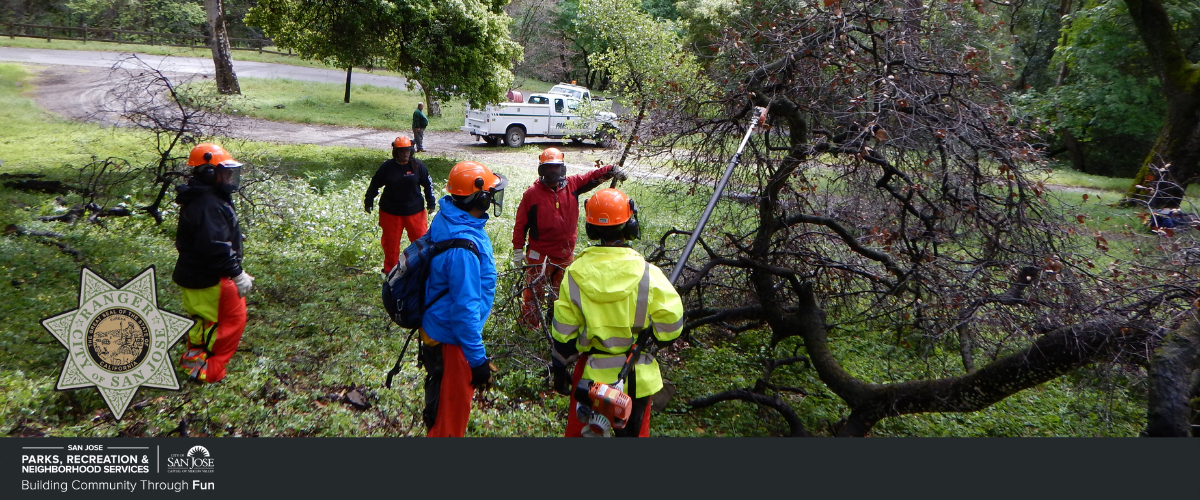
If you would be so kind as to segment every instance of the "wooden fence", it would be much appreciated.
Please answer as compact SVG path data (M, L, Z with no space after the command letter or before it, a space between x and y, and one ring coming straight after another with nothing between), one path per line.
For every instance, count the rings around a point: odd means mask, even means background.
M177 47L208 48L207 41L209 37L204 35L151 32L86 27L76 27L36 25L13 23L0 24L7 29L0 36L37 38L48 40L72 40L86 43L92 41L131 44L160 45ZM247 50L273 54L292 55L290 49L286 52L281 52L262 49L272 43L269 39L230 38L230 49L235 50Z

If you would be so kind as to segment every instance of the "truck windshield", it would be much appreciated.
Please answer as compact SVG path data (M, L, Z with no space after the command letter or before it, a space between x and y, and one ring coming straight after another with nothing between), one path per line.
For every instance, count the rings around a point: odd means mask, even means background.
M568 95L576 99L582 98L583 92L579 90L567 87L561 86L555 86L551 89L550 93L557 93L561 94Z

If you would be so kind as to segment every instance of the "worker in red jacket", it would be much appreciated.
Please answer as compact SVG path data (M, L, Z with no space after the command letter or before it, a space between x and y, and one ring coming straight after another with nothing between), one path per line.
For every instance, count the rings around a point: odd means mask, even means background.
M513 249L511 260L514 266L526 266L526 286L522 295L522 311L518 323L530 329L541 329L542 321L538 303L549 309L554 302L565 268L572 262L576 244L579 213L579 196L598 187L607 179L626 180L626 175L616 166L608 165L584 174L567 176L563 152L555 148L547 148L539 156L538 179L526 190L518 207L513 235ZM535 292L540 300L535 303Z

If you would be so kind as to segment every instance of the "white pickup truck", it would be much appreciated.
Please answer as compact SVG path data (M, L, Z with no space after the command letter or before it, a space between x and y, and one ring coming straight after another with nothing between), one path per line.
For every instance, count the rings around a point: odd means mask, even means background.
M481 110L467 108L464 125L459 129L482 139L490 145L495 145L502 141L512 148L523 146L526 137L537 136L568 139L580 144L584 139L591 139L601 147L609 147L617 129L616 116L613 112L590 110L591 117L581 116L581 112L589 112L581 103L593 103L590 92L587 88L569 84L557 84L547 93L534 93L525 97L522 102L507 102L496 105L489 105Z

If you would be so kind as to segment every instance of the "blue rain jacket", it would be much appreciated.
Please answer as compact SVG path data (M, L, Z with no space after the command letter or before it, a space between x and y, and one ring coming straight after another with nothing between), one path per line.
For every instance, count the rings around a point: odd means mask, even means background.
M435 341L459 346L471 367L476 367L488 361L481 331L493 305L496 284L496 271L490 239L484 229L488 216L476 218L455 206L448 195L439 200L440 209L430 225L429 236L431 243L454 238L463 238L473 241L479 252L478 257L468 249L452 248L434 257L430 263L430 274L426 290L427 301L448 289L449 292L431 305L424 314L422 326L426 334Z

